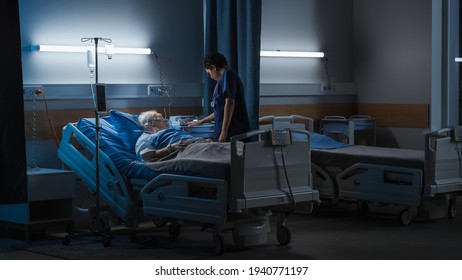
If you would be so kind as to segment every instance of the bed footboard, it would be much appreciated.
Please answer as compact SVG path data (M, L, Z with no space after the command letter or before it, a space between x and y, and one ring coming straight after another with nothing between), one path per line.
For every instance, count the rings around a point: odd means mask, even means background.
M135 201L134 196L131 192L124 179L108 156L101 150L99 152L99 170L100 174L99 183L99 195L116 215L129 225L137 225L138 221L138 214L139 210ZM96 145L91 141L70 122L63 129L63 134L58 151L58 156L64 164L76 173L89 187L94 193L96 190L96 175L95 164L96 158L95 153ZM77 148L75 140L79 141Z
M427 134L426 137L425 162L426 162L424 195L428 197L433 197L439 194L458 192L462 191L462 141L457 141L453 135L453 129L443 129L438 131Z
M252 208L288 205L300 202L319 202L319 192L312 188L311 166L309 145L310 133L305 130L287 130L280 133L297 133L306 135L306 140L295 140L282 144L273 144L270 131L255 131L233 137L231 141L231 186L230 211L238 213L246 209ZM254 137L258 137L264 140L243 143L239 141Z

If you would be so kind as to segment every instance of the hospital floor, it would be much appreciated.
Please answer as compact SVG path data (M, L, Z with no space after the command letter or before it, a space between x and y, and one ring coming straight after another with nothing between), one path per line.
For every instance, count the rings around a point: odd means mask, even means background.
M29 241L21 240L20 236L4 234L4 238L0 238L0 259L6 260L105 259L191 259L208 260L223 259L236 260L241 259L257 260L261 259L336 260L462 260L462 214L456 215L454 219L445 218L426 221L413 220L409 226L402 226L399 221L398 214L394 209L372 209L364 216L359 214L355 204L341 203L337 205L321 205L315 208L312 214L300 213L292 213L288 216L286 225L290 229L292 237L291 242L285 246L280 246L274 233L274 222L272 222L267 244L249 248L239 248L234 244L231 233L224 233L226 247L224 255L218 256L214 254L210 230L202 230L196 225L185 225L177 239L171 240L165 228L155 228L149 221L136 231L113 227L113 243L106 247L97 242L89 247L82 247L78 244L66 246L61 244L65 233L57 229L40 233ZM462 198L457 200L457 209L462 209ZM65 250L74 250L66 255ZM135 243L132 237L137 237Z

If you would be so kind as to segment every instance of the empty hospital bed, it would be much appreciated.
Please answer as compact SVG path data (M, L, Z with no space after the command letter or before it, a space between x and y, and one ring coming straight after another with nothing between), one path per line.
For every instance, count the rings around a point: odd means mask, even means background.
M312 133L311 142L311 164L313 180L313 187L319 191L321 199L333 202L344 201L357 202L359 211L365 212L372 206L389 206L393 205L398 207L400 220L403 225L408 225L413 218L430 219L446 217L453 218L455 214L455 208L457 196L462 190L462 143L455 136L454 129L449 128L425 134L425 150L414 150L342 144L324 135ZM279 122L287 121L291 122L295 120L280 118Z
M128 226L136 227L141 220L146 219L166 218L172 222L168 228L171 238L179 236L181 224L186 221L193 221L212 226L215 253L222 254L225 246L222 233L228 230L232 232L235 243L239 246L251 246L267 243L267 236L270 229L270 215L277 214L276 228L278 243L287 245L291 240L290 230L285 226L285 212L299 202L319 202L319 194L311 185L309 137L310 133L304 130L293 130L294 132L305 135L305 140L288 141L287 133L292 134L292 130L281 129L258 130L233 137L230 143L213 143L206 147L194 144L184 149L184 154L193 153L195 149L212 147L227 157L224 162L222 158L212 163L216 169L211 168L202 155L198 158L178 155L173 161L147 163L139 162L135 155L134 146L137 138L142 132L135 115L113 110L109 115L100 119L100 146L99 155L100 177L99 196L115 215ZM91 191L95 191L96 174L95 169L95 119L83 118L77 123L69 123L63 129L62 140L57 154L66 167L72 169L88 186ZM208 164L200 169L201 163Z
M462 143L455 141L451 134L451 128L425 134L425 151L365 146L349 146L333 149L312 149L312 167L315 185L317 185L327 197L348 201L357 201L360 212L366 212L370 206L382 206L395 205L402 206L399 215L402 225L408 225L414 217L425 220L446 217L453 218L455 214L455 203L458 193L462 190L461 161L460 152Z

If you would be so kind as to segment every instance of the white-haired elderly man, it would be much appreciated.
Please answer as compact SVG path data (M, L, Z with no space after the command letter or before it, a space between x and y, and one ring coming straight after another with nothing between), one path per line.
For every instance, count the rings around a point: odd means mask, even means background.
M144 161L160 159L170 155L179 150L193 143L200 142L210 142L209 139L195 137L189 133L181 129L169 127L167 120L163 118L162 114L154 110L151 110L140 113L138 120L141 125L144 129L144 132L138 139L135 146L136 153L139 158Z

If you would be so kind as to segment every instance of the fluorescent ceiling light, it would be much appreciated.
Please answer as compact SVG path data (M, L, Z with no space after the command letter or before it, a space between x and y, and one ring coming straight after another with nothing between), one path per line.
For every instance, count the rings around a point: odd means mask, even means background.
M462 58L460 57L456 57L455 60L455 62L462 62Z
M38 45L36 49L41 52L59 52L82 53L86 53L88 49L88 46L75 46L53 45ZM110 47L110 52L114 54L151 54L151 48L116 48L118 47ZM107 53L106 47L98 47L98 53Z
M324 52L304 52L284 51L261 51L259 56L266 57L299 57L318 58L323 58L324 56Z

